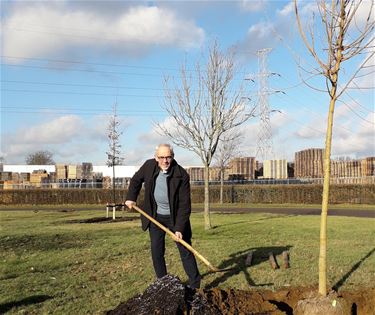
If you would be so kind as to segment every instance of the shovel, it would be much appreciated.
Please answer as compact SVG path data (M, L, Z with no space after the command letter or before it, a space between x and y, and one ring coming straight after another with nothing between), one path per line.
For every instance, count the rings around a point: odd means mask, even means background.
M205 264L209 268L211 272L220 272L228 270L229 269L219 269L215 267L203 256L189 244L185 241L182 239L176 239L175 234L163 225L156 220L141 209L137 206L133 205L132 209L133 208L152 222L169 235L174 241L178 242L186 248L191 252Z

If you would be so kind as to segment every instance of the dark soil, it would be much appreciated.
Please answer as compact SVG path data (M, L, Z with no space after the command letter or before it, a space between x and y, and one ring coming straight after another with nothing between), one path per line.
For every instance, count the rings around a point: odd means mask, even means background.
M139 220L139 217L137 216L133 217L116 217L116 220L113 220L112 217L107 218L105 217L97 217L88 219L84 219L70 220L66 222L68 223L110 223L114 223L130 221Z
M152 283L142 294L136 296L121 304L113 310L108 311L106 315L146 315L150 314L177 315L181 314L202 315L217 315L221 314L226 315L242 314L273 315L285 314L290 315L295 314L298 302L305 299L311 299L312 296L316 296L317 288L290 287L274 292L270 290L242 290L214 288L209 290L201 289L194 291L182 284L178 277L168 275ZM358 291L353 291L331 292L329 296L334 298L330 299L332 305L338 305L336 301L343 305L343 314L354 315L368 315L375 314L375 288L371 288Z

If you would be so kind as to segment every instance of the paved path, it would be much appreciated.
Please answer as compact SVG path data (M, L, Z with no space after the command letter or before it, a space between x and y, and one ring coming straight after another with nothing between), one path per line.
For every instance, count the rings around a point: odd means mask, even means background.
M231 207L217 209L213 208L210 210L213 212L228 213L269 213L280 214L303 215L321 215L321 208L297 208L293 207L289 208L281 207L271 207L251 208L229 208ZM328 215L335 216L362 217L365 218L375 218L375 210L348 208L337 208L328 210ZM203 208L196 208L192 210L198 212L203 211Z

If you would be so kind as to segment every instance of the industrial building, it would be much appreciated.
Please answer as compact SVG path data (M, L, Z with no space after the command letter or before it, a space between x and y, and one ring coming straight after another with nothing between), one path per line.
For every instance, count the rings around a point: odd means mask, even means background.
M287 160L283 159L284 160L265 160L263 163L263 178L268 179L287 179L288 177L288 169L287 164L288 166Z
M295 153L295 165L294 174L296 178L323 178L323 160L324 150L317 148L311 148L305 150L299 151Z
M255 157L238 157L233 159L229 162L229 163L227 171L228 177L231 175L243 175L244 180L250 180L255 178L256 165L256 161Z
M113 168L106 166L94 166L90 163L85 162L80 165L67 165L63 164L49 165L1 165L3 171L0 172L0 188L6 189L40 188L84 188L88 187L97 188L103 188L111 185L111 179L113 175ZM125 166L119 165L115 166L116 186L123 187L127 184L138 168L134 166Z
M6 165L0 164L0 188L9 189L38 187L53 188L82 188L87 187L110 188L112 184L113 168L106 166L96 166L88 162L76 165L57 164L53 165ZM258 178L266 180L272 179L276 181L288 179L302 180L321 185L323 177L323 159L324 149L310 148L295 153L295 163L289 163L285 160L266 160L261 163L253 157L239 157L232 159L224 170L224 181L252 181ZM368 157L359 160L344 158L331 160L331 183L375 183L375 157ZM134 173L138 170L139 166L125 166L119 165L115 167L116 187L126 187ZM192 183L204 181L204 167L186 167ZM220 167L210 167L209 178L211 182L220 180Z

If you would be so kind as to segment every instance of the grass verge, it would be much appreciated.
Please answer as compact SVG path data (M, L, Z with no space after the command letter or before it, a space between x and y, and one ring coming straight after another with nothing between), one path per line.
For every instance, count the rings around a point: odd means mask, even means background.
M38 314L101 314L145 289L155 279L150 257L148 233L142 232L137 214L129 213L125 215L126 221L95 223L83 223L104 216L104 212L83 210L70 212L46 211L0 211L1 228L0 233L0 312ZM316 285L318 280L319 230L320 216L305 216L273 214L212 214L213 230L204 231L202 213L193 213L192 220L194 237L193 246L214 265L220 268L235 267L229 272L208 274L206 266L198 262L203 277L202 286L208 288L216 287L244 289L278 289L284 286L301 286ZM328 217L328 285L344 289L355 289L361 287L375 287L375 259L373 242L375 238L374 219L338 217ZM169 272L186 281L177 250L172 241L168 239L166 256ZM282 250L289 250L291 268L272 270L268 260L268 253L272 251L282 266ZM254 251L252 267L245 267L245 259L249 251Z
M70 209L79 210L105 210L105 204L74 204L52 205L31 205L28 204L24 205L0 205L0 211L5 210L57 210L61 209L72 210ZM226 203L222 204L216 203L211 203L209 208L215 209L238 208L288 208L292 209L299 208L313 208L311 209L321 208L321 204L294 204L290 203L278 204L265 204L243 203ZM350 210L354 209L373 210L375 211L375 205L367 204L330 204L329 207L331 209L340 209L344 210L346 209ZM201 209L205 206L202 202L193 204L193 209Z

